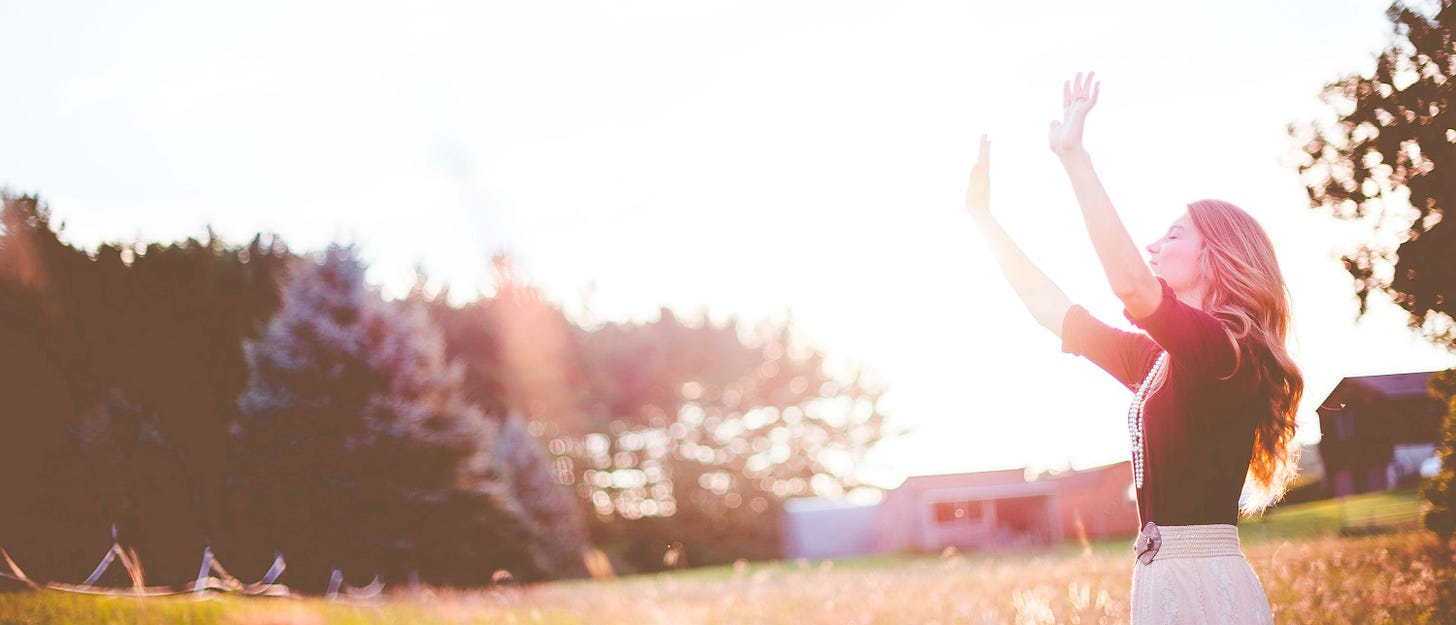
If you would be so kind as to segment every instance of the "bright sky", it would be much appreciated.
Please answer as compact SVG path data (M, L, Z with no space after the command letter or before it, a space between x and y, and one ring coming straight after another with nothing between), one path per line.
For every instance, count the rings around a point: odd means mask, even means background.
M996 271L962 209L964 181L981 132L995 142L993 209L1015 238L1070 296L1110 323L1126 325L1096 262L1065 177L1046 147L1047 122L1059 113L1061 81L1080 69L1096 69L1104 85L1085 140L1135 240L1150 242L1195 198L1220 197L1245 207L1271 231L1294 296L1298 358L1307 375L1304 439L1318 438L1313 409L1343 376L1456 367L1456 356L1427 346L1405 329L1403 313L1384 301L1357 327L1350 285L1333 249L1355 231L1309 211L1284 126L1319 115L1319 87L1344 72L1366 70L1388 38L1384 0L1165 2L1005 2L605 1L394 3L375 9L360 3L0 2L0 186L43 195L79 245L114 239L170 240L203 234L206 223L233 241L263 230L280 232L295 248L316 249L335 239L357 239L373 264L370 278L397 293L411 282L416 263L460 292L485 288L489 255L508 251L531 279L580 316L583 287L592 283L591 319L650 319L663 307L757 320L792 310L798 328L833 355L871 367L892 386L885 407L912 433L881 446L871 479L891 487L906 475L1019 466L1088 466L1126 459L1126 391L1088 362L1061 353L1056 338L1035 324Z

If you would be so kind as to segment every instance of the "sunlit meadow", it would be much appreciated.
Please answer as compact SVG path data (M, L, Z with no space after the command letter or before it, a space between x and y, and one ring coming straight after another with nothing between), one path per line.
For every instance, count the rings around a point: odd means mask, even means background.
M319 599L275 600L216 597L205 600L104 598L77 595L23 594L0 596L0 621L7 623L58 622L125 624L218 623L243 625L337 623L466 624L474 623L569 624L863 624L1114 624L1127 622L1131 567L1130 552L1095 550L985 557L959 555L856 562L795 562L646 576L603 582L578 582L472 592L432 591L368 603L330 603ZM1440 623L1452 621L1435 614L1439 571L1434 542L1423 531L1358 538L1331 537L1266 542L1245 547L1246 555L1262 580L1280 623Z
M1121 540L1020 553L911 555L846 560L750 563L607 580L566 582L475 591L430 590L394 594L368 602L331 602L320 599L252 599L229 596L154 599L108 598L54 593L0 595L0 623L217 624L251 625L389 623L414 624L833 624L1112 624L1127 623L1132 555ZM1453 556L1407 514L1395 524L1373 523L1371 535L1357 536L1364 520L1416 505L1413 493L1400 496L1381 495L1353 502L1320 502L1293 507L1242 526L1244 553L1267 590L1278 624L1456 623L1450 610Z

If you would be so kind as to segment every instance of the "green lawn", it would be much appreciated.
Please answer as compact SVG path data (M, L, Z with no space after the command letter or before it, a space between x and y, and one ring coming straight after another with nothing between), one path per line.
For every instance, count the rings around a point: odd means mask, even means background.
M1277 507L1261 518L1243 520L1240 524L1241 540L1246 543L1264 540L1335 535L1357 535L1421 527L1421 515L1425 505L1416 488L1386 493L1371 493L1344 498Z

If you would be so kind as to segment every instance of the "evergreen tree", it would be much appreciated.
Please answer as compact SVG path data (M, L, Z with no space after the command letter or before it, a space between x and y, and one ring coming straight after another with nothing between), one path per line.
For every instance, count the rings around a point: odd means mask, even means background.
M516 574L538 575L532 555L520 546L519 535L530 532L490 460L497 428L459 392L460 368L447 365L441 337L418 308L387 306L364 281L364 268L351 247L331 246L318 263L304 263L282 293L283 304L260 339L245 346L252 377L239 399L241 417L233 429L239 463L239 484L269 539L311 579L323 582L331 565L365 577L381 571L400 577L417 567L423 579L443 583L483 582L495 568L517 568ZM463 554L454 560L444 560L448 553Z
M532 526L539 531L537 549L553 577L579 577L586 573L583 557L586 546L586 531L581 512L581 503L564 481L570 478L570 464L563 460L553 461L540 441L531 434L524 419L517 414L511 414L504 418L495 452L496 460L510 487L511 492L521 505Z
M225 425L235 418L237 396L246 378L240 343L278 306L274 280L289 254L277 239L259 237L246 247L225 246L215 238L164 245L104 244L90 254L60 241L63 225L52 224L48 209L34 197L1 195L4 200L0 241L0 384L9 409L0 414L0 466L7 512L0 516L0 541L39 577L76 582L110 544L109 527L116 524L124 541L138 550L150 575L163 580L194 576L205 536L239 549L266 568L266 550L239 545L230 537L220 496L226 473Z

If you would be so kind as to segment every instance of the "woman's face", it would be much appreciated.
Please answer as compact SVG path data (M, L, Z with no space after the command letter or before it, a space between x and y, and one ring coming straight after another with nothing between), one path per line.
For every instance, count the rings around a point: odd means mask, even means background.
M1156 276L1163 278L1181 299L1199 293L1200 279L1198 258L1203 246L1202 238L1186 213L1171 225L1166 233L1159 239L1147 246L1150 267Z

